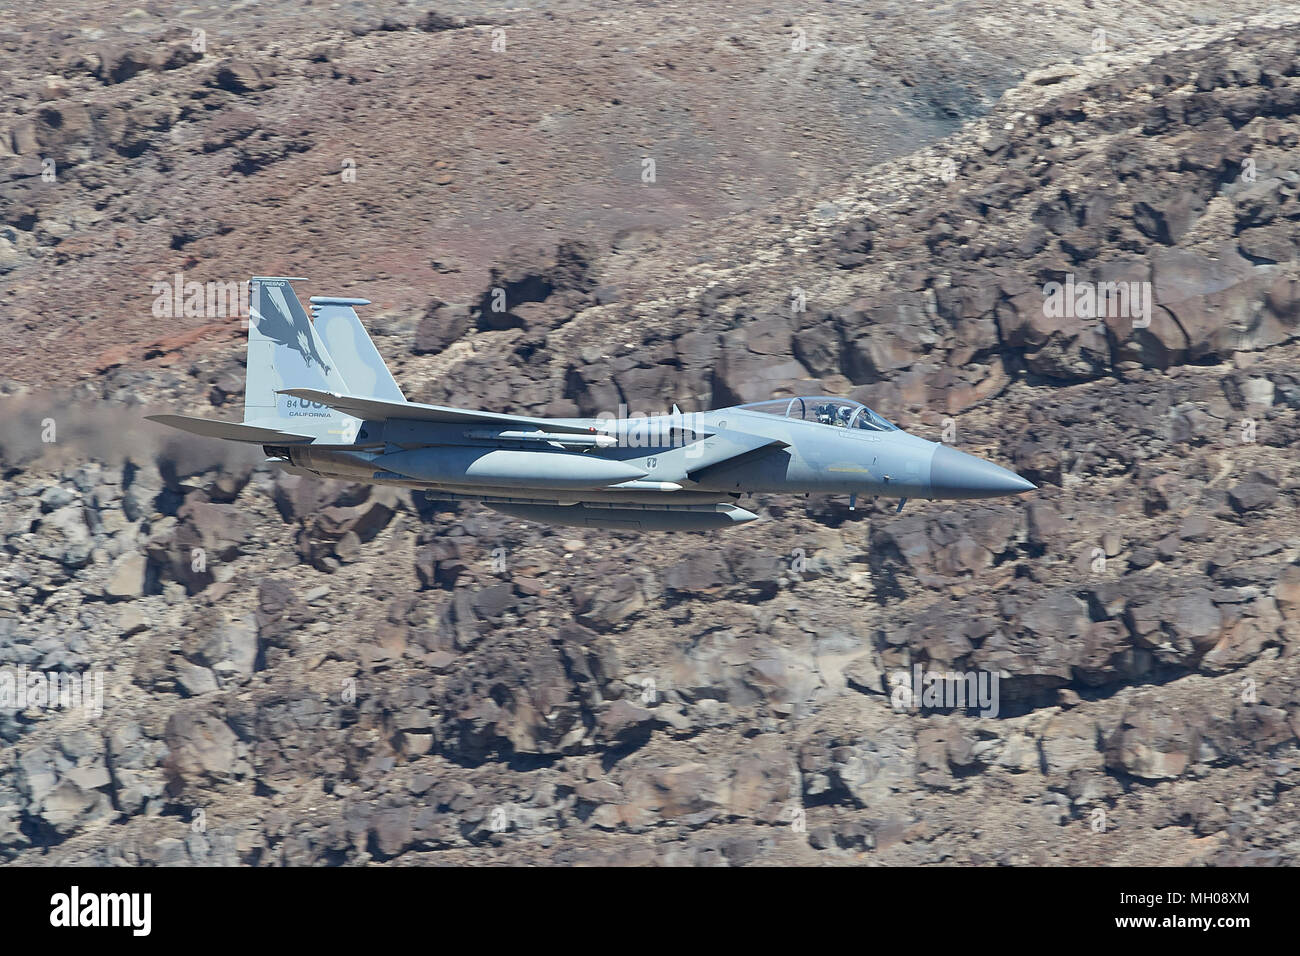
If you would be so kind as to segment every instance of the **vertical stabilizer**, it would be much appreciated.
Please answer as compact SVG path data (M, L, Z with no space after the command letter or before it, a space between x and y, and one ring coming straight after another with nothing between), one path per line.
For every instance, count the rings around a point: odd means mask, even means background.
M310 300L315 327L330 354L334 356L350 394L399 402L407 401L358 317L354 307L371 304L365 299L313 296Z
M318 436L317 441L333 444L351 443L359 423L355 418L321 405L277 393L287 388L310 388L342 394L350 392L345 380L291 287L292 279L284 277L253 277L250 281L250 312L246 380L244 422Z

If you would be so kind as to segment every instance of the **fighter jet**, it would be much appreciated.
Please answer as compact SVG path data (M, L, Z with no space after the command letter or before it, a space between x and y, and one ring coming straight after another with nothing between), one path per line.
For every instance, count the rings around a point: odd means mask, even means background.
M993 463L910 434L859 402L827 396L789 397L701 412L632 417L615 413L603 418L540 418L408 402L358 318L356 308L371 303L361 298L312 297L310 320L287 277L254 277L250 282L250 314L244 415L241 423L174 415L147 416L154 421L207 437L262 445L270 463L294 474L421 489L434 499L476 501L497 511L539 523L641 531L707 530L739 526L758 517L738 504L742 495L757 493L847 493L853 508L859 495L898 497L900 510L907 499L975 499L1018 494L1036 488L1031 482Z

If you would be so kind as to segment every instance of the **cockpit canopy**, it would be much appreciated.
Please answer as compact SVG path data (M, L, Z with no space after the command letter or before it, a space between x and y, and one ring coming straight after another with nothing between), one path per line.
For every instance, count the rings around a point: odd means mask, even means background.
M806 397L785 398L741 405L740 409L841 427L878 431L889 431L900 430L896 426L860 402L829 396L804 396Z

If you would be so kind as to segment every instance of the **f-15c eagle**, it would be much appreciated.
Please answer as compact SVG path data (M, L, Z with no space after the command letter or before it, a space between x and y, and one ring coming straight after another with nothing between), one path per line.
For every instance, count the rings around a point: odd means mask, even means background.
M312 296L310 320L286 277L254 277L251 281L245 404L243 423L173 415L148 416L152 420L203 436L262 445L271 462L292 473L421 489L435 499L474 500L501 512L536 522L629 530L702 530L737 526L758 517L735 502L746 493L837 493L879 495L908 499L974 499L1021 493L1036 487L1015 473L952 448L908 434L860 403L832 397L783 398L704 412L632 418L546 419L407 402L354 310L370 303L364 299Z

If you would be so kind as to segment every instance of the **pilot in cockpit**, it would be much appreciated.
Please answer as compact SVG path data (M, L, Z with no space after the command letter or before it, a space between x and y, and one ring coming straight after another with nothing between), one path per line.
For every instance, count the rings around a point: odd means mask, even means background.
M838 405L828 402L816 406L814 411L818 422L839 427L848 427L855 409L849 405Z

